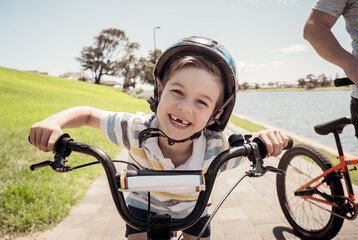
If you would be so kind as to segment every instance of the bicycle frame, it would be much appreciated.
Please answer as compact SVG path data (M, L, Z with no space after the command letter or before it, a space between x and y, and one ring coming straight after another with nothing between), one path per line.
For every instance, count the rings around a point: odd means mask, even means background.
M342 172L346 185L348 197L349 196L358 206L358 202L355 198L352 185L348 171L347 166L352 165L358 165L358 157L357 159L353 159L345 160L345 156L339 156L340 163L322 173L322 174L313 179L301 187L296 190L296 191L300 191L305 189L312 185L313 183L318 182L319 179L326 177L330 174L334 172ZM333 204L327 201L317 198L310 196L302 196L300 197L304 198L317 201L323 203L333 206ZM317 188L323 184L322 180L321 182L312 187Z
M358 204L358 200L355 199L352 183L350 178L349 171L347 166L354 165L358 165L358 158L354 158L346 160L344 155L343 150L339 136L340 131L342 131L343 127L342 129L338 129L333 132L339 156L338 157L340 163L330 168L295 191L300 191L305 189L312 185L313 183L318 182L319 179L327 177L330 174L334 172L341 173L342 173L344 179L347 192L349 198L350 198L354 201L357 206ZM331 202L310 196L302 196L300 197L316 201L333 206ZM323 184L323 181L321 181L312 188L317 188Z

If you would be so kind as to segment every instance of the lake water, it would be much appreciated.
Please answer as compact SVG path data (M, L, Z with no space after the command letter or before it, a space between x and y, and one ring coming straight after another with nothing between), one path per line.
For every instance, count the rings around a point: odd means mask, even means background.
M300 135L305 136L330 145L335 146L334 138L332 134L323 136L315 133L314 128L315 125L346 116L350 116L350 90L331 90L325 91L316 90L312 91L246 91L248 92L238 91L237 100L234 112L238 114L258 121L264 123L278 127ZM352 125L345 127L341 136L341 141L344 149L358 154L358 141L354 136L354 130Z

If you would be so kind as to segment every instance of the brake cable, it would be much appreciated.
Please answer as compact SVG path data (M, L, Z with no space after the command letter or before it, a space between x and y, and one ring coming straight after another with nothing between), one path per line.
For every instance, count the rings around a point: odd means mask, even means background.
M97 161L93 161L95 162L91 162L86 164L80 165L73 167L70 168L73 170L89 166L96 164L98 164L101 162ZM120 160L112 160L112 162L124 163L129 165L133 167L137 170L141 170L140 169L136 164L126 161Z
M213 211L206 223L202 229L200 233L196 239L199 240L202 236L204 233L204 232L217 212L221 206L226 200L232 192L237 186L245 177L250 176L251 173L248 170L240 179L236 181L236 183L232 185L230 189L229 189L225 195L220 201Z

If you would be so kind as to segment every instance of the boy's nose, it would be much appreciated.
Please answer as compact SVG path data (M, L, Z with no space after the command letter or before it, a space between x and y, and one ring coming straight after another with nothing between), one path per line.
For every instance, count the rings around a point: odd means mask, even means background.
M178 104L178 108L182 111L184 112L191 113L192 111L192 106L190 101L188 100L182 100L184 101L180 101Z

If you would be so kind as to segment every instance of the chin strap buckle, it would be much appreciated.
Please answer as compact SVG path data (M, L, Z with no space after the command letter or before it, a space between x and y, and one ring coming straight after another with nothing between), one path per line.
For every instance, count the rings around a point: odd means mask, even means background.
M141 148L144 141L152 137L164 137L168 139L168 145L173 145L176 143L180 143L185 142L189 140L193 141L195 138L199 138L201 135L201 131L194 134L191 137L180 140L175 140L166 135L164 132L157 128L149 128L141 131L138 136L139 144L139 148Z

